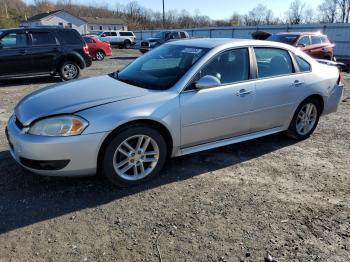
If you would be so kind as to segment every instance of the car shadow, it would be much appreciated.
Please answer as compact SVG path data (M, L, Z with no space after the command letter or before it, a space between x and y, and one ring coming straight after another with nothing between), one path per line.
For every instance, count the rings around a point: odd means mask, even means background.
M4 79L0 79L0 88L4 87L21 86L39 84L49 84L62 82L62 81L59 77L47 76L41 76L37 77L32 77L20 78Z
M169 160L160 177L140 186L127 189L118 188L109 183L104 177L97 176L93 177L67 178L47 177L32 174L20 167L10 156L9 151L0 152L0 234L38 222L50 219L84 209L95 207L144 191L174 182L187 180L199 175L242 163L291 145L296 142L286 137L282 134L277 134L266 137L198 153Z
M126 56L120 57L122 56L118 56L116 57L112 57L109 59L120 60L134 60L138 58L138 56L132 56L128 57Z

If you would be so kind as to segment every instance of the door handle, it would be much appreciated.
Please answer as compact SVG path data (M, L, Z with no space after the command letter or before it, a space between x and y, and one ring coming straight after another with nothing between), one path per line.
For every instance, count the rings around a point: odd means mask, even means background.
M295 81L294 81L293 85L296 87L300 86L305 84L306 83L298 80L297 80Z
M252 93L252 91L248 91L244 89L239 90L241 91L236 92L236 96L244 96Z
M20 50L19 53L23 55L27 54L29 52L26 50Z

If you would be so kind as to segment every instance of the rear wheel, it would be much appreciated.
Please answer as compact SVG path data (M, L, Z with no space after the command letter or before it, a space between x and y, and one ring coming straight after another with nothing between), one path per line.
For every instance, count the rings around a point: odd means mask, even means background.
M321 108L320 104L318 100L313 98L310 98L301 103L297 109L288 130L288 134L294 138L300 140L306 139L306 138L310 137L316 128L318 124L321 112Z
M58 71L60 75L61 78L66 81L72 80L78 78L80 74L80 69L76 62L70 61L66 61L62 63L61 64Z
M139 185L158 175L165 163L167 155L167 147L164 138L159 132L148 126L134 126L124 130L112 139L106 148L103 159L103 171L105 176L113 183L119 186L125 187Z
M104 60L105 56L105 54L102 50L98 50L97 52L96 50L95 56L96 60L100 61Z

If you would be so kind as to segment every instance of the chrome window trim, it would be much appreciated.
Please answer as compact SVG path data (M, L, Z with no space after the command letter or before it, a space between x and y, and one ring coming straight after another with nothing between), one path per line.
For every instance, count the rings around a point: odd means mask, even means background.
M246 80L235 82L222 84L218 86L210 88L211 89L228 86L241 83L250 82L255 79L251 78L252 72L252 66L251 55L250 46L242 46L240 47L230 47L220 51L221 52L216 53L212 56L211 56L209 60L202 65L192 76L180 93L182 93L193 92L193 91L197 92L198 90L193 88L187 90L188 87L192 84L194 79L196 75L216 57L227 51L238 49L247 49L248 53L248 60L249 68L248 79Z

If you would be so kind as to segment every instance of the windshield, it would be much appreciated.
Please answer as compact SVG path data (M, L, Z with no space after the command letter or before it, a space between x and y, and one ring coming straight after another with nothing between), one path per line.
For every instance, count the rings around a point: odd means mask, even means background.
M291 45L293 44L298 37L298 35L271 35L271 36L266 39L266 40L271 41L285 43Z
M153 37L156 38L164 39L168 36L169 32L160 32L158 33Z
M129 65L118 74L114 74L120 81L147 89L160 90L165 90L170 88L209 50L202 48L167 44L159 47L150 52L149 52L137 59Z

